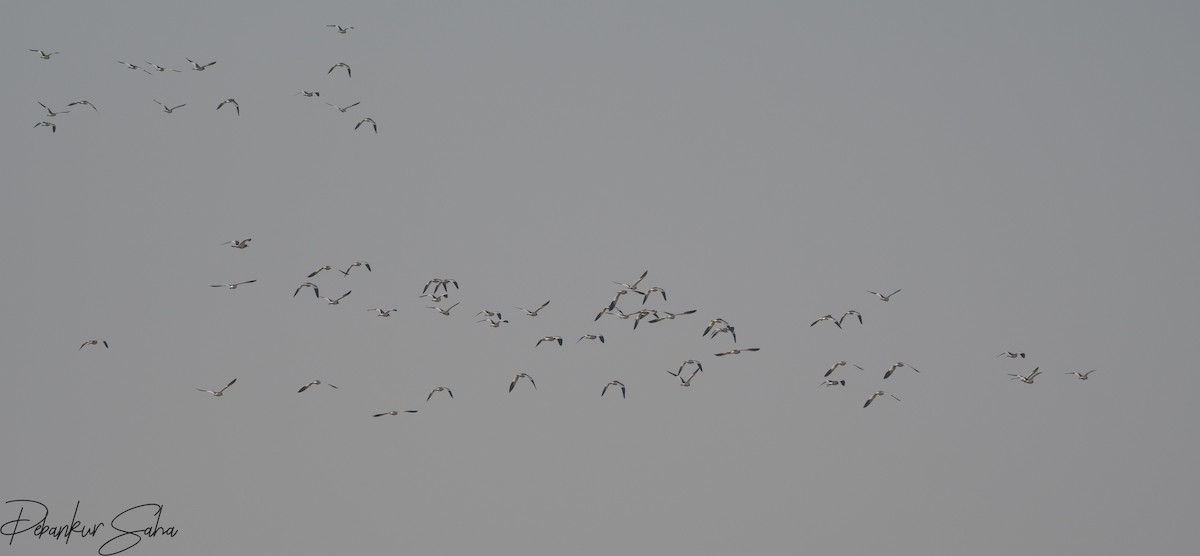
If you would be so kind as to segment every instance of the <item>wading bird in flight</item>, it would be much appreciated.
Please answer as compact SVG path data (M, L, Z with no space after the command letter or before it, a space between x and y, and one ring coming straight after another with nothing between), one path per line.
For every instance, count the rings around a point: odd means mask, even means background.
M884 379L886 379L892 375L895 370L901 367L907 367L919 373L920 371L913 367L901 361L892 364L889 369L885 372Z
M592 334L585 334L578 339L577 342L578 343L583 340L587 339L588 340L599 340L600 343L605 343L604 335Z
M870 405L875 398L881 396L887 395L898 401L901 400L897 397L884 391L880 390L873 393L871 395L866 401L863 406L865 408Z
M1022 375L1009 373L1009 376L1014 377L1009 380L1018 380L1024 383L1028 384L1032 384L1037 376L1041 374L1040 370L1039 372L1040 367L1037 367L1027 375Z
M311 387L316 385L325 384L330 387L335 389L339 388L336 386L328 383L324 383L319 380L313 380L308 383L300 388L297 392L302 393Z
M822 321L829 321L836 325L839 329L842 328L839 319L835 318L830 314L828 314L820 317L811 324L810 323L810 327L814 326L818 323Z
M82 343L79 349L80 351L84 347L90 345L94 345L103 344L105 348L108 348L109 346L106 340L91 339Z
M603 397L610 386L620 386L623 400L626 396L626 387L622 382L617 380L613 380L606 384L602 391L601 397Z
M322 299L326 300L328 305L336 305L340 304L340 301L352 293L352 291L347 291L346 293L339 297L331 299L332 298L324 297Z
M221 245L229 245L233 248L240 249L244 249L248 247L250 242L253 238L248 238L243 240L233 240L222 243Z
M827 379L822 382L819 386L845 386L845 380L841 380Z
M760 348L754 348L734 349L724 352L715 354L715 356L736 355L740 354L744 352L750 352L759 351Z
M214 61L206 64L201 64L187 58L184 58L193 65L192 69L198 71L204 71L208 67L216 64L218 62Z
M229 382L226 386L216 391L199 388L196 389L203 392L209 393L214 396L222 396L226 390L236 382L237 377Z
M56 51L54 52L46 52L42 50L36 49L29 49L29 51L39 53L37 54L42 58L40 59L49 60L52 55L59 54L61 53Z
M539 345L544 342L550 342L552 343L557 342L561 346L563 342L563 338L560 336L545 336L538 340L538 341L535 345L535 347L541 346Z
M51 127L52 133L56 133L57 125L51 122L43 121L38 123L33 127Z
M1067 374L1072 375L1081 380L1088 380L1088 375L1095 371L1095 369L1084 372L1076 372L1064 373Z
M635 291L640 283L648 274L648 269L642 273L642 274L636 281L631 284L628 284L614 281L615 284L620 285L623 289L631 291Z
M89 106L93 108L93 110L98 111L98 108L88 100L81 100L69 103L68 106L84 105Z
M331 28L335 28L339 34L347 34L349 30L356 29L352 26L347 27L343 27L339 25L333 24L329 24L325 26Z
M518 382L522 377L528 380L536 391L536 384L531 376L523 372L516 375L511 382L508 391L512 392Z
M377 128L377 124L372 118L368 117L362 119L356 124L354 129L358 130L360 126L365 123L370 123L374 132L377 134L378 130Z
M657 317L647 322L651 323L655 323L667 320L672 320L679 316L692 314L698 311L696 310L690 310L677 313L673 313L665 311L656 312Z
M1000 353L996 357L998 358L1003 356L1010 358L1026 358L1026 353L1021 353L1009 351Z
M328 264L324 266L320 267L311 273L306 277L310 278L315 277L319 272L326 270L331 270L334 268Z
M70 113L70 110L66 111L56 112L47 107L45 104L39 101L38 104L42 106L48 113L48 117L54 117L60 114Z
M373 415L373 417L394 416L400 415L401 411L394 410L390 411L376 414ZM404 410L403 413L410 413L410 414L419 412L416 410Z
M174 69L161 66L148 61L143 61L153 67L159 72L164 72L168 71L175 72L181 72L181 70Z
M426 308L435 309L440 313L445 316L449 316L452 309L460 304L460 302L456 302L456 303L447 308L443 308L434 306L429 306Z
M236 283L224 284L218 284L210 285L210 287L223 287L232 290L237 289L241 285L253 283L257 281L255 278L254 280L250 280Z
M319 288L316 284L309 282L305 282L296 288L293 297L297 295L300 290L306 287L312 288L314 293L315 297L320 298L319 292Z
M378 308L373 308L371 309L366 309L369 311L375 311L379 317L390 317L390 313L400 310L395 308L390 309Z
M334 107L342 113L346 113L349 109L358 105L362 102L360 101L347 106L343 107L338 106L334 104L326 102L327 105Z
M861 326L863 323L863 318L861 313L856 310L851 309L847 311L839 318L837 322L840 326L843 320L848 316L857 316Z
M338 62L329 69L327 75L331 74L333 71L339 67L343 67L346 69L348 77L352 77L351 72L351 67L347 64L343 62Z
M838 367L843 366L848 364L847 361L842 360L834 363L827 371L824 375L826 377L830 376ZM865 370L860 366L854 363L853 366L861 370Z
M351 270L356 267L365 267L369 273L372 271L371 267L369 263L364 261L356 261L351 263L346 270L339 270L344 276L348 276Z
M302 91L293 95L293 96L302 95L309 98L314 97L319 97L321 93L314 91L308 91L302 90Z
M881 300L885 302L889 301L891 297L900 292L902 290L898 289L893 292L886 295L872 291L868 291L869 294L875 295Z
M155 100L153 101L159 104L163 107L165 113L171 114L177 109L184 107L187 104L181 104L174 107L169 107L165 104L159 101Z

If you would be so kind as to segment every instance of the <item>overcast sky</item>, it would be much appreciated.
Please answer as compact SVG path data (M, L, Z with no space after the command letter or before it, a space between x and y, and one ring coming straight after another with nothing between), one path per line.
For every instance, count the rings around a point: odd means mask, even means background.
M1200 336L1197 157L1200 99L1200 6L1176 2L300 2L14 2L0 21L0 130L4 190L0 219L3 464L0 497L45 503L54 524L104 522L96 538L57 540L12 533L23 502L0 506L0 556L98 553L120 511L155 502L177 536L148 538L124 554L947 554L1179 554L1196 545L1200 497L1194 341ZM649 270L640 287L664 287L644 307L692 314L656 323L595 316L621 286ZM323 297L353 293L334 307L297 288L315 268L361 260L372 266L314 276ZM457 279L442 307L461 302L445 317L418 296L429 278ZM705 365L687 389L668 373L688 358ZM738 337L701 335L715 317L735 325ZM476 322L485 308L511 321L495 329ZM846 386L819 387L830 364L850 361L832 375ZM613 379L627 385L627 399L600 392ZM117 62L168 66L181 72L130 70ZM1031 385L1009 379L1037 368L1044 373ZM838 326L813 319L859 310ZM221 398L199 392L238 378ZM618 303L626 313L644 306L632 293ZM879 388L900 397L862 405ZM507 390L518 371L537 382ZM903 289L886 303L866 292ZM545 335L563 335L564 345L534 344ZM314 378L338 386L296 391ZM535 318L517 310L551 301ZM251 237L244 251L221 243ZM255 279L235 290L208 286ZM1086 382L1066 374L1097 369ZM761 351L716 357L734 347ZM367 309L398 308L386 319Z

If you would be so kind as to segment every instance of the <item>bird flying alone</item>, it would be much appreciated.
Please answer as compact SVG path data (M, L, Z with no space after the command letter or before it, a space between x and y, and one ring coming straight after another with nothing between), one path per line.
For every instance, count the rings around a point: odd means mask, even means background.
M229 245L234 248L240 249L244 249L248 247L250 242L253 238L248 238L243 240L233 240L222 243L222 245Z
M237 289L239 286L256 282L258 280L254 279L255 280L250 280L241 282L226 284L215 284L209 286L211 287L223 287L232 290Z
M334 24L330 24L325 27L335 28L339 34L343 34L343 35L347 34L349 30L356 29L352 26L347 27L343 27L339 25Z
M377 123L372 118L369 117L361 119L355 126L354 129L358 130L360 126L365 123L370 123L374 132L374 133L378 134Z
M893 292L886 295L872 291L867 292L878 297L882 301L886 302L890 300L890 298L902 290L898 289Z
M343 67L346 69L348 77L352 77L351 72L351 67L347 64L343 62L338 62L329 69L327 75L331 74L333 71L339 67Z
M232 98L224 99L217 107L217 111L222 107L227 104L231 104L235 106L236 113L240 116L240 106L236 100Z
M517 373L511 382L508 391L511 393L514 389L520 379L524 378L528 380L536 391L536 384L531 376L525 373Z
M236 379L231 380L228 384L219 390L211 390L199 388L196 389L200 391L209 393L214 396L222 396L226 390L236 382L238 378L234 378Z
M41 59L46 60L50 60L51 56L57 54L61 53L56 51L54 52L46 52L42 50L36 49L29 49L29 51L38 53Z
M402 411L393 410L385 412L372 415L374 417L393 416L398 416L401 412L413 414L418 412L418 410L406 410Z

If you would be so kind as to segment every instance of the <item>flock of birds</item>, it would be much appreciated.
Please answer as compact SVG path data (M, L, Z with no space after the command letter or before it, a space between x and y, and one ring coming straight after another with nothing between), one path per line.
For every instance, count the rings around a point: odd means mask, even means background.
M696 313L696 309L676 312L644 307L652 299L668 300L666 289L660 286L641 287L649 273L648 269L631 283L612 281L619 287L592 320L597 321L606 316L613 316L620 320L633 320L633 330L643 319L650 323L657 323ZM427 281L417 297L427 299L434 304L425 306L448 318L460 302L448 304L452 285L456 296L460 290L458 280L451 278L434 278ZM689 388L705 368L699 359L688 358L676 369L665 372L679 380L680 386ZM715 318L708 321L702 333L702 337L711 338L726 334L735 345L737 338L735 326L722 318ZM308 280L315 278L323 272L335 270L344 277L349 277L354 269L359 268L372 273L372 265L367 261L358 260L347 264L344 269L329 265L319 266L307 275ZM825 371L819 386L847 386L847 380L840 378L830 378L839 368L851 366L865 372L865 367L839 359ZM338 305L351 294L352 289L335 298L320 296L320 286L310 280L296 286L292 297L296 298L303 289L311 289L315 297L329 305ZM496 328L510 323L500 310L482 309L474 315L482 318L474 322ZM857 319L861 326L864 322L863 314L851 308L836 318L829 314L819 317L810 327L827 320L839 327L849 316ZM605 397L609 391L619 390L623 400L627 395L627 385L620 380L612 380L600 387L600 397ZM525 372L517 372L509 384L508 391L513 392L524 379L533 390L538 389L534 377ZM560 335L545 335L532 344L535 349L544 346L564 346L565 338ZM536 318L551 305L551 299L531 308L512 306L528 318ZM883 373L882 380L889 379L898 370L907 368L918 374L922 371L903 361L895 361ZM1010 378L1031 385L1041 373L1040 366L1025 374L1009 373ZM899 397L885 390L871 390L862 407L869 407L877 398L888 397L900 402ZM759 347L735 347L712 354L721 357L757 352ZM235 377L219 389L195 388L201 392L220 398L238 381ZM627 313L617 305L626 294L640 301L640 307ZM437 385L428 394L425 401L429 403L436 394L444 393L449 400L455 398L451 387ZM251 279L223 284L210 284L210 287L232 290L258 282ZM252 238L228 240L220 245L242 250L249 248ZM597 332L580 335L574 342L592 341L605 344L605 336ZM315 378L301 387L297 391L301 394L315 386L324 385L334 389L339 387ZM381 417L417 413L416 409L375 412L372 417ZM366 310L380 317L388 317L399 308L374 307ZM1026 359L1025 352L1003 351L995 358ZM90 339L82 343L79 348L102 345L109 349L108 340ZM888 295L868 291L884 303L901 291L897 289ZM1086 381L1093 371L1064 373Z
M140 71L150 75L172 72L180 74L183 70L163 66L144 60L145 66L121 60L116 62L133 71ZM162 108L164 113L173 114L179 109L187 106L187 103L180 103L172 106L156 99L150 99ZM217 61L201 63L186 57L192 71L204 71L217 64ZM217 104L216 111L227 105L232 106L236 114L240 117L240 105L235 98L226 98ZM354 130L358 130L365 124L369 124L374 132L378 134L378 125L372 117L366 117L359 120L354 126ZM71 110L53 110L39 100L38 104L47 112L46 117L51 119L64 114L69 114ZM345 69L347 78L352 77L351 66L344 62L336 62L327 72L327 76L340 68ZM51 60L52 56L62 54L58 51L48 51L40 49L27 49L39 56L43 60ZM34 128L45 127L56 133L58 125L55 121L43 120L35 123ZM75 106L87 106L98 112L98 107L89 100L77 100L67 104L67 108ZM356 27L330 24L325 26L334 29L337 33L345 35ZM362 102L355 102L345 107L326 102L324 103L344 113ZM319 92L304 90L292 95L312 98L321 96Z

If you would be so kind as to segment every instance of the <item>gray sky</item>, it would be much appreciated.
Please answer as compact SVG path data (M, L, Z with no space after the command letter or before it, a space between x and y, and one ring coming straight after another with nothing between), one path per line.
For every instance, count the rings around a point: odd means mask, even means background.
M105 522L138 503L160 503L177 537L148 539L125 554L291 553L756 554L1083 554L1180 553L1195 544L1200 495L1194 411L1198 257L1199 8L1185 3L1059 2L774 3L606 2L259 3L16 3L0 22L4 74L0 140L6 187L0 210L0 256L5 262L0 328L7 383L0 393L4 444L0 496L45 502L52 526L68 521L78 499L84 523ZM646 307L698 313L655 324L593 318L618 288L648 269L646 281L669 292ZM96 539L1 538L0 554L92 554L115 533L106 527ZM315 267L369 260L374 270L318 274L322 296L354 292L335 308L294 290ZM458 279L451 316L437 315L417 294L435 276ZM717 316L737 326L738 346L762 351L718 359L732 339L699 334ZM691 357L705 364L689 389L665 373ZM843 359L865 367L838 369L845 388L817 387L830 363ZM849 308L863 312L865 325L809 322ZM495 330L473 321L481 309L501 309L512 322ZM123 68L118 60L184 69L152 75ZM37 101L60 110L80 98L94 102L49 120ZM598 394L614 378L628 384L628 400ZM1035 367L1046 373L1031 386L1008 380ZM522 370L538 381L507 393L508 382ZM920 368L881 379L895 360ZM563 347L533 344L548 333L567 337ZM881 387L902 399L861 403ZM412 408L421 413L374 419L374 412ZM379 134L353 127L364 116L378 121ZM401 309L386 320L365 311L374 306ZM312 378L340 386L295 392ZM456 398L426 396L435 385L452 387ZM904 290L886 304L865 292ZM353 77L327 70L339 60L352 65ZM603 333L607 343L574 342L586 333ZM201 393L236 379L220 399ZM234 292L207 286L254 279ZM994 357L1007 349L1028 353L1026 360ZM550 300L536 319L518 312ZM197 73L184 59L219 63ZM15 504L6 504L0 523L17 519ZM1086 383L1064 373L1098 369ZM231 96L242 113L213 107ZM250 236L248 250L219 245ZM154 100L185 107L165 115ZM30 48L62 52L42 61ZM112 345L76 348L93 337ZM323 26L355 25L347 36Z

